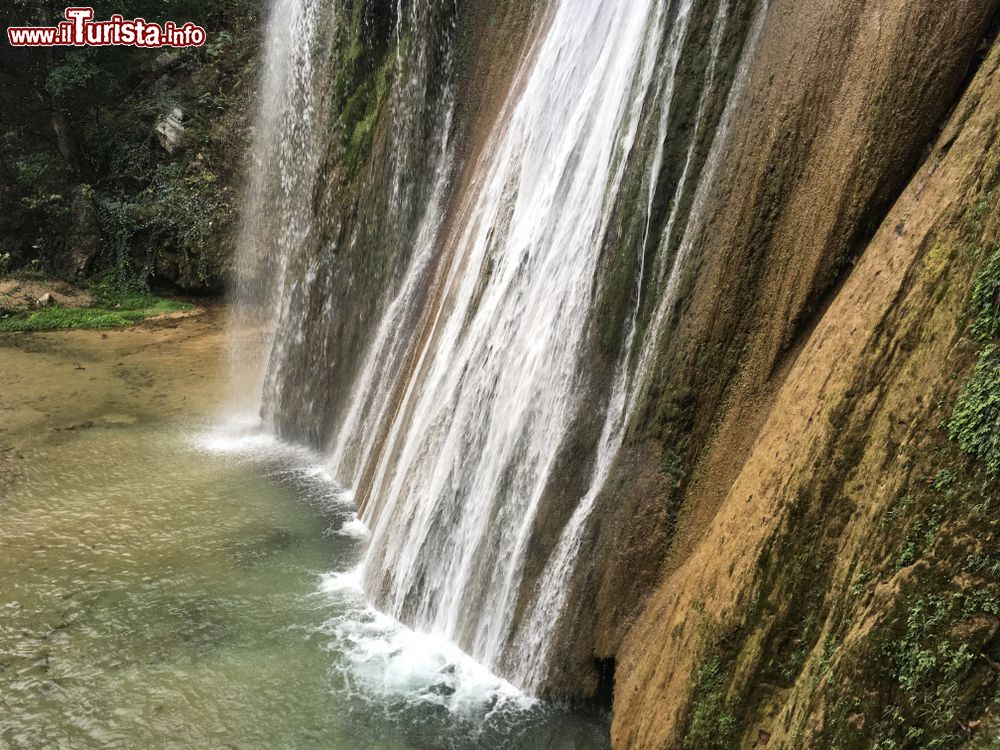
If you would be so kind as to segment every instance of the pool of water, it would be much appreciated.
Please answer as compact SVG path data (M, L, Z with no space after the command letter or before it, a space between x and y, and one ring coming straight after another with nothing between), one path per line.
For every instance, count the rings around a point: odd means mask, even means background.
M22 478L0 504L0 747L413 748L606 748L608 731L606 715L533 702L444 641L408 629L367 606L358 586L364 533L347 496L337 490L310 456L251 433L233 437L207 432L205 426L106 422L67 434L28 457Z

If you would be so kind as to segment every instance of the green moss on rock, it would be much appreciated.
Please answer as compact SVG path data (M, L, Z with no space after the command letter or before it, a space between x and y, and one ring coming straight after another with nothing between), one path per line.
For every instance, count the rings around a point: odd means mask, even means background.
M954 412L948 423L949 434L962 450L981 460L992 475L1000 474L1000 351L996 345L990 344L982 350L972 375L966 383L957 401Z
M726 694L726 687L729 680L729 671L718 654L713 654L701 664L697 671L688 727L683 742L684 750L726 750L735 746L736 734L738 727L737 719L729 709Z

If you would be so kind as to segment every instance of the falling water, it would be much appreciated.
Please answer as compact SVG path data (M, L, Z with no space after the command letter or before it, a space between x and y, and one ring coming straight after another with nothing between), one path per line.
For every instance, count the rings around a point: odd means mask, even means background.
M668 233L677 217L701 129L716 126L707 112L730 0L640 0L620 4L597 0L559 0L549 8L462 199L455 198L450 138L453 109L447 87L437 118L437 147L425 175L426 197L408 247L405 271L387 292L348 390L338 396L335 421L309 400L304 415L334 427L318 441L328 453L330 474L355 493L359 511L371 533L363 568L364 588L376 606L420 630L444 635L484 664L532 690L542 686L554 622L566 605L563 582L575 564L583 528L621 442L623 429L654 333L647 333L636 358L642 289L658 295L657 310L667 309L678 262L665 257L651 228L655 188L672 123L679 67L695 9L710 3L715 12L691 132L683 136L684 170L669 199ZM287 32L272 22L263 108L254 151L258 167L269 174L252 193L244 249L250 279L267 278L264 292L242 283L268 320L262 412L274 429L306 378L321 376L301 364L304 349L320 363L310 336L316 325L288 300L326 293L322 316L351 313L337 308L322 280L326 255L315 248L315 205L324 133L321 65L332 19L307 0L278 0L310 44L294 53L279 50ZM583 403L595 307L613 215L635 162L645 165L645 230L623 342L603 404ZM594 409L603 425L588 471L591 488L580 498L539 581L524 619L517 627L533 533L576 416ZM395 144L391 200L399 203L413 178L399 154L415 147L415 139ZM429 89L419 85L416 92L396 95L396 119ZM639 152L640 135L650 126L659 134L652 152ZM646 283L646 245L656 247L655 283ZM395 35L400 40L405 24L400 4ZM404 74L400 89L418 80Z
M636 346L638 302L630 324L624 353L619 362L589 489L563 530L555 551L544 570L517 650L518 670L524 684L537 690L544 682L553 645L554 623L565 613L569 588L566 584L580 553L585 525L589 519L621 443L625 426L634 411L641 389L649 375L649 361L656 347L664 316L676 299L678 279L690 251L696 225L703 216L700 207L713 183L717 166L728 136L732 110L741 93L741 88L767 6L766 0L762 11L758 13L720 120L717 124L707 162L695 189L695 208L688 213L688 225L682 234L680 249L669 264L664 260L656 282L661 292L653 321L641 346ZM667 242L678 216L681 198L693 160L699 132L705 123L709 94L715 81L723 36L731 8L729 0L720 0L711 29L709 62L706 67L692 135L685 156L683 169L671 201L671 207L662 237ZM691 3L682 6L675 24L659 126L660 136L651 174L657 174L661 166L676 73L677 55L687 28ZM647 230L643 243L648 242L648 217L652 211L653 193L651 187L647 209ZM636 347L638 352L638 366L630 373L628 364ZM640 290L644 265L640 261ZM667 254L662 252L657 257L664 259Z
M489 666L499 667L513 618L530 532L559 449L578 406L575 388L586 323L593 301L593 283L610 206L620 184L631 139L637 129L643 84L653 68L656 31L650 27L657 4L621 6L595 1L558 4L520 85L520 98L500 126L482 184L452 245L443 287L385 439L374 458L364 515L373 532L365 567L366 586L383 606L419 627L448 635Z
M266 359L258 353L275 352L270 378L281 378L281 347L273 347L274 321L286 318L289 295L279 293L299 281L286 279L291 261L307 247L315 224L312 198L318 177L322 146L323 110L321 103L333 22L332 4L317 1L295 0L274 0L268 25L259 107L251 149L251 167L240 239L240 255L235 270L235 323L230 329L240 335L231 342L234 381L257 383L263 379Z

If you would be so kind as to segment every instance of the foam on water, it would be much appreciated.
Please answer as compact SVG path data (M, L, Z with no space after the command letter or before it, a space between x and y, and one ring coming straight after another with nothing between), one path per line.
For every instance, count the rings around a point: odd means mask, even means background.
M192 442L195 447L206 452L219 454L260 455L271 454L276 450L284 449L302 451L291 444L283 444L274 434L262 429L262 424L259 418L241 415L231 417L209 430L197 433L192 437Z
M342 658L343 677L348 688L366 698L439 706L467 718L486 717L497 710L521 710L536 706L537 702L469 656L446 637L412 630L369 604L363 591L363 568L360 564L348 569L321 574L317 594L337 604L341 613L326 622L320 631L331 638L326 648ZM337 485L315 451L277 439L258 419L232 418L206 432L194 435L192 445L207 453L227 455L266 466L266 474L295 482L306 489L305 498L327 500L339 511L350 509L350 514L334 533L357 541L357 556L360 561L371 532L353 508L353 493Z
M346 503L353 504L353 494L335 482L321 457L315 452L304 446L281 440L270 431L259 418L238 416L226 420L209 430L195 434L192 439L193 447L209 453L229 455L245 459L282 465L285 471L293 473L305 480L311 480L334 488L339 498Z
M345 609L343 614L328 620L323 631L332 638L329 649L345 657L345 677L348 685L373 697L390 700L397 699L440 706L459 714L470 716L487 714L500 710L531 709L537 702L505 680L495 675L444 637L413 630L367 604L363 592L363 569L359 566L352 570L322 575L319 587L320 594L332 598Z
M370 536L370 531L361 518L356 513L352 518L341 526L339 533L345 536L363 540Z

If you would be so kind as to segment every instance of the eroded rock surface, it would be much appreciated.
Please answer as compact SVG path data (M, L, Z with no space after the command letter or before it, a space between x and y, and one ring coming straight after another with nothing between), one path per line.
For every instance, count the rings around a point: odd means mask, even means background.
M995 45L902 194L867 241L867 228L935 129L989 25L995 3L900 3L775 4L774 23L787 24L788 36L762 40L761 55L775 75L770 100L792 104L792 112L820 112L818 119L771 121L754 103L746 110L773 126L760 170L760 190L789 187L759 204L774 209L753 217L754 190L736 191L742 230L721 256L709 256L692 293L693 319L736 365L723 402L726 407L690 484L666 574L619 653L613 737L616 748L753 747L766 735L768 748L913 746L996 742L993 702L996 677L987 655L996 651L996 578L978 560L996 533L989 507L998 485L979 463L958 452L944 428L978 348L968 336L968 301L977 273L996 245L997 138L1000 133L1000 48ZM780 80L789 74L772 55L801 57L820 85L800 89ZM823 297L842 257L849 260L861 253L843 284ZM697 316L700 284L713 287L716 302L708 319ZM749 286L756 291L747 307L733 306ZM726 277L732 260L752 278ZM808 316L823 310L813 327Z

